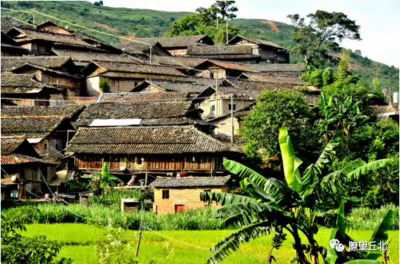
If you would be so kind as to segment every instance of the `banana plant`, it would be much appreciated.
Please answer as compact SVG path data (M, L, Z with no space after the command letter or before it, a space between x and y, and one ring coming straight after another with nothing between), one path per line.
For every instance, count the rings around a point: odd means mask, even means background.
M277 230L286 230L292 237L294 241L293 247L296 252L296 261L301 264L318 263L321 255L324 259L328 253L326 248L319 245L314 237L318 230L316 208L327 199L336 200L352 181L371 171L385 166L391 160L387 159L366 163L360 159L351 162L339 170L329 173L327 166L332 160L335 153L334 148L338 145L340 138L335 138L328 143L315 163L308 166L302 174L299 166L303 163L295 154L287 129L282 127L279 134L279 142L281 149L285 180L284 182L275 178L267 178L253 170L233 160L224 160L224 167L229 171L247 182L246 187L252 189L251 195L243 195L228 193L205 192L200 194L200 200L207 202L216 202L223 206L214 211L214 216L221 218L227 222L241 228L216 244L211 250L213 255L208 259L208 263L216 263L221 261L239 248L242 243L267 235ZM303 244L299 233L305 233L308 244Z
M383 255L382 254L383 250L381 249L370 250L368 253L361 251L353 251L349 248L350 242L355 241L346 234L346 230L344 214L344 204L343 199L337 213L336 226L332 229L330 237L330 241L337 239L344 246L344 250L338 253L335 248L329 247L327 255L324 262L327 264L335 264L339 263L352 264L380 264L383 262L376 260ZM394 218L394 212L389 209L385 215L381 222L375 229L369 241L369 243L384 245L388 238L388 233L391 228L393 224Z

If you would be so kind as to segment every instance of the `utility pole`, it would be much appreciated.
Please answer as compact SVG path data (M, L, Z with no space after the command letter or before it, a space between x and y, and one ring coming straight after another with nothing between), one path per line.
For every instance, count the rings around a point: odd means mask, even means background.
M216 102L216 112L215 117L219 117L217 116L218 114L218 78L216 78L216 92L215 96Z
M33 22L32 22L34 26L35 24L35 9L33 9L32 12L32 18Z
M231 140L231 144L233 144L234 140L234 126L233 111L233 92L231 95L231 119L232 129Z
M150 51L149 49L150 53L150 64L152 64L152 46L150 46Z
M227 44L229 40L228 37L228 22L226 22L226 44Z

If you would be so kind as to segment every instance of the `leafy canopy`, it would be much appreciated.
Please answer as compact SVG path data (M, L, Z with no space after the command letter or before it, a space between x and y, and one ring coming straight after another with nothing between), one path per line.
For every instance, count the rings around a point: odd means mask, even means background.
M320 10L318 10L313 14L307 15L307 18L301 17L297 14L288 15L295 27L292 39L295 44L290 48L293 54L302 57L307 65L311 65L319 68L323 66L327 60L330 61L334 61L334 58L328 53L331 52L340 50L339 43L344 39L361 40L359 32L359 27L354 20L349 19L343 12L332 12L332 13Z

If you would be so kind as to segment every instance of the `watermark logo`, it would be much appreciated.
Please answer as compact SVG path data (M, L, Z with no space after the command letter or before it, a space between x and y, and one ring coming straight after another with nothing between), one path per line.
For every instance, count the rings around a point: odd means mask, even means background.
M334 249L339 252L342 252L344 249L344 245L341 243L340 242L338 239L333 239L331 240L330 241L330 248Z
M369 241L371 242L363 241L349 241L349 243L348 247L350 251L365 251L372 250L370 251L377 250L383 250L381 251L387 250L388 244L387 244L382 241L381 240L378 244L376 241ZM330 248L334 249L339 252L342 252L344 249L344 244L343 244L337 239L334 239L330 240Z

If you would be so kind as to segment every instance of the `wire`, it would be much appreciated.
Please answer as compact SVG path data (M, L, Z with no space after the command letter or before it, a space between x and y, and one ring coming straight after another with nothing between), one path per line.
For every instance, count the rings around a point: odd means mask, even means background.
M20 12L32 14L37 14L54 19L55 20L60 21L67 24L77 27L78 27L91 31L101 34L118 38L119 39L123 39L128 41L142 44L150 46L152 46L152 44L136 40L123 37L119 36L109 33L104 32L90 28L80 25L52 16L35 10L36 11L25 11L14 9L2 7L0 8L2 9L16 12Z

